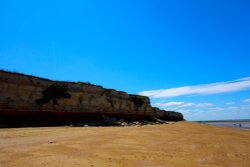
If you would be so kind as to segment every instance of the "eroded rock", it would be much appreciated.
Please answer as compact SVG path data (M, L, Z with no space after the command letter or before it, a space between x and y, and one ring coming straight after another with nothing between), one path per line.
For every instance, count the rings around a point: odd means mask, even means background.
M5 122L11 123L28 124L35 120L37 124L48 123L54 123L58 122L62 123L69 122L82 122L82 120L92 122L94 121L99 122L104 119L104 124L116 124L115 122L120 119L149 120L155 117L156 118L167 121L179 121L183 120L182 114L176 112L161 110L150 105L150 100L148 97L128 94L125 92L118 91L111 89L106 89L100 86L90 84L81 82L76 83L72 82L62 82L54 81L37 77L3 71L0 71L0 123ZM113 118L116 120L111 120L106 118Z

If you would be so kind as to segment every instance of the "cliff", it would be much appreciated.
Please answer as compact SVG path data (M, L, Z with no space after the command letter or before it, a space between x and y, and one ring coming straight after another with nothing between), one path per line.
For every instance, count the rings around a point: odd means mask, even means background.
M100 86L94 85L88 83L80 82L76 83L72 82L64 82L54 81L37 77L4 71L0 71L0 113L7 120L12 119L11 116L19 115L20 116L24 114L27 117L34 116L46 113L48 115L52 113L58 115L63 114L67 117L73 114L77 115L77 119L84 119L93 118L102 115L132 118L151 118L155 117L164 120L180 121L184 119L181 113L166 111L150 106L150 100L148 97L128 94L125 92L118 91L111 89L106 89ZM16 116L14 121L18 121ZM50 118L43 118L47 120Z

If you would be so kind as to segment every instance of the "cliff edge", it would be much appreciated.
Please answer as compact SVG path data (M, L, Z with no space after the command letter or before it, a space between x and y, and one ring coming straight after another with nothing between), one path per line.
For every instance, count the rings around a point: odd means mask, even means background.
M88 120L100 118L100 116L110 116L125 119L146 119L155 118L167 121L179 121L183 120L183 116L181 113L169 111L161 110L150 105L150 100L148 97L136 95L131 95L124 92L118 91L111 89L106 89L100 86L89 84L91 83L77 82L66 82L54 81L33 76L16 73L8 72L1 70L0 75L0 123L5 121L13 122L17 122L21 120L29 121L33 121L40 118L40 122L55 122L59 119L63 120L72 118L72 120Z

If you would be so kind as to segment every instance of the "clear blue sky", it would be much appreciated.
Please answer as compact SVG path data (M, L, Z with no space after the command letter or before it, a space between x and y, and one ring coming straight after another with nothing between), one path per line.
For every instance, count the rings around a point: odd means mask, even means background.
M250 2L246 0L202 0L178 0L174 1L154 0L131 0L121 1L117 0L101 1L93 0L89 1L81 0L65 1L61 0L26 1L0 0L0 68L12 71L20 72L57 80L78 81L86 81L106 87L129 92L142 94L146 91L155 90L167 90L192 85L190 93L157 97L150 95L153 105L182 112L188 120L250 118L250 103L249 78L242 81L234 81L241 78L250 77ZM206 93L192 92L193 86L216 83L220 85L223 81L233 81L242 85L238 90L226 90L218 92L217 87L207 89L216 89ZM207 88L201 85L202 90Z

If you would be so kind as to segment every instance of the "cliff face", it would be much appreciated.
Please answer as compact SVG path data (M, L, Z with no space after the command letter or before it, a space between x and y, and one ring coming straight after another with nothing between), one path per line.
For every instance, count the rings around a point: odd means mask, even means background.
M183 116L179 113L160 110L158 108L154 108L150 105L150 101L148 97L135 95L130 95L124 92L108 89L104 89L103 87L80 82L78 83L53 81L36 77L2 71L0 71L0 112L15 111L19 113L24 112L46 112L89 113L99 113L104 115L112 113L115 114L125 114L133 116L134 115L138 115L150 117L155 117L166 120L182 120Z

